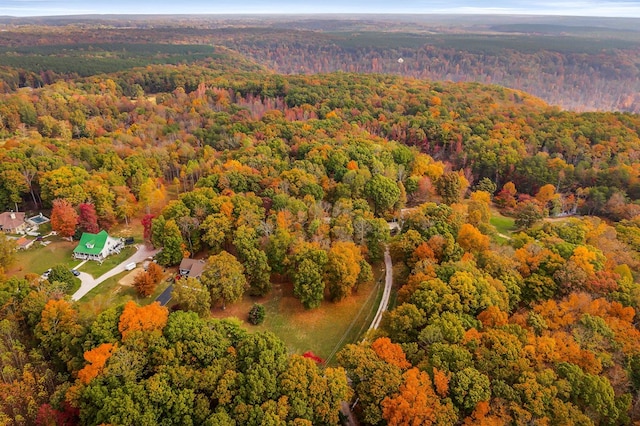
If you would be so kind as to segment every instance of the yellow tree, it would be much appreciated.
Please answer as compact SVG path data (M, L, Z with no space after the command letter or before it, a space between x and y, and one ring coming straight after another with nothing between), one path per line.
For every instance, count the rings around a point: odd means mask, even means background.
M548 203L558 198L560 196L555 191L555 187L550 184L546 184L539 189L535 196L536 199L543 207L548 208Z
M489 237L481 233L477 228L470 224L463 224L458 233L457 241L460 246L467 251L476 253L488 250L489 246Z
M334 243L328 254L328 261L326 267L326 273L330 296L332 301L338 301L343 299L350 294L356 283L361 270L360 263L363 258L361 254L360 249L354 242L339 241Z
M139 195L139 203L145 208L147 213L158 211L162 208L166 199L166 191L165 186L151 178L147 178L140 186Z

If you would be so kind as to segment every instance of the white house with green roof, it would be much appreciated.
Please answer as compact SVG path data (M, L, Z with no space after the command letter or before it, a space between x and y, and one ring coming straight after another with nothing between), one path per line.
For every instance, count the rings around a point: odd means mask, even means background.
M120 252L124 246L124 242L122 238L118 238L110 237L106 231L102 230L97 234L87 233L83 233L78 245L74 250L73 257L77 259L102 261L111 254L116 254Z

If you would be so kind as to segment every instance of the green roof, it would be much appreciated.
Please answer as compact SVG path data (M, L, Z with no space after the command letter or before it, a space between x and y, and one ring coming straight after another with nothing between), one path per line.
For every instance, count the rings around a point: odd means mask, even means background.
M96 255L100 253L105 246L108 236L108 234L104 229L97 234L83 233L78 246L74 249L74 253L78 253L90 255Z

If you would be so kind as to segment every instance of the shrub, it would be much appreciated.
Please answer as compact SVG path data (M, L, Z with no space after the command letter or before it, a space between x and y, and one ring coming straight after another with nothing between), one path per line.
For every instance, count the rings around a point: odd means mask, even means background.
M265 315L265 309L263 305L255 303L252 307L249 312L248 320L251 324L256 325L260 324L264 321Z

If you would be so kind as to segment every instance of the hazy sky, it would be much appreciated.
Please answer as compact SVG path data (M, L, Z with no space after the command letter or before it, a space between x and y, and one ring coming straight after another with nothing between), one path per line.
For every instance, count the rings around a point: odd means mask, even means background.
M413 0L317 0L313 1L297 0L189 0L182 1L148 0L0 0L0 15L19 16L37 16L83 14L220 14L239 13L243 14L320 13L416 13L517 14L633 17L640 17L640 0L618 0L614 1L602 0L543 0L538 2L527 0Z

